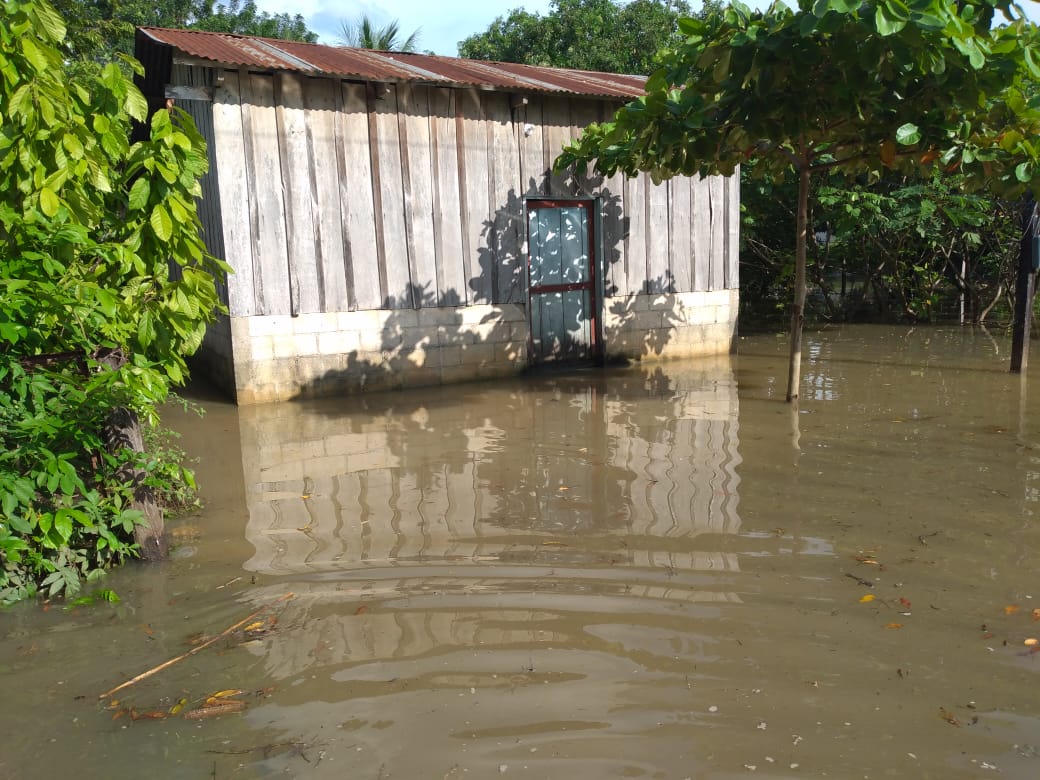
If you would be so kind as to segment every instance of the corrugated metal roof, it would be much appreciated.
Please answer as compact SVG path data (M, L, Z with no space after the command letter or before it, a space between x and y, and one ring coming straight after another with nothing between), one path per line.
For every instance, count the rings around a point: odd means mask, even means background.
M530 91L628 99L644 95L645 77L482 61L420 54L378 51L295 42L230 34L148 27L139 28L145 39L170 46L188 56L232 66L258 69L295 71L315 76L323 75L386 82L412 81L450 86L472 86L513 91Z

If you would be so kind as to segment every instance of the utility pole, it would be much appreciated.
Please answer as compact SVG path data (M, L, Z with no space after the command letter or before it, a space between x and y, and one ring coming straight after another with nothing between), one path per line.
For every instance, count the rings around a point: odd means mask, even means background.
M1037 205L1033 197L1029 195L1023 209L1023 233L1020 242L1019 260L1017 273L1011 363L1010 372L1015 373L1024 373L1027 367L1030 332L1036 276L1040 261L1040 245L1038 245L1038 214Z

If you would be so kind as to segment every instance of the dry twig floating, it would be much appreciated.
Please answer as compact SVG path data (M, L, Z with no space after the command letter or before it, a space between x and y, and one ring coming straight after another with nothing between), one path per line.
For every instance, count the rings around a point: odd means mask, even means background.
M217 635L186 652L134 677L119 685L99 695L98 699L104 699L153 675L171 666L176 663L197 653L251 621L268 609L282 602L292 598L294 594L290 592L280 597L269 604L262 607Z

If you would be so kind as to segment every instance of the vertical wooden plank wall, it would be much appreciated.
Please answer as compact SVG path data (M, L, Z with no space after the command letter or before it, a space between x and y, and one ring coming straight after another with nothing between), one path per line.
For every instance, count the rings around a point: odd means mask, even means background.
M254 277L255 313L263 315L290 314L290 286L281 162L277 141L278 135L273 78L270 74L240 73L242 125L246 160L247 202L250 207L251 237L256 264Z
M206 230L220 235L224 256L237 271L228 283L232 316L526 302L526 229L523 197L599 197L607 295L714 290L737 286L738 178L677 178L656 186L647 177L560 176L549 170L560 149L589 122L607 119L614 111L610 102L534 95L524 104L506 93L415 85L360 84L334 80L226 70L211 107L196 110L201 127L210 122L217 197L202 215Z
M284 203L287 242L291 315L321 312L323 300L320 233L318 229L318 212L311 188L317 172L312 169L307 139L308 117L304 107L304 78L295 74L282 72L274 74L274 100L276 123L276 136L281 170L279 178L285 188Z
M405 197L404 202L405 227L413 293L412 305L416 308L436 306L439 296L434 220L434 177L432 141L430 122L430 88L423 86L400 85L399 90L399 119L401 146L402 174Z
M219 167L211 165L209 179L215 176L219 196L217 201L203 200L203 209L215 217L219 215L224 252L222 256L236 272L228 277L228 307L231 316L249 316L257 314L254 278L257 273L253 242L251 236L251 196L247 171L251 163L246 158L239 77L238 71L225 71L223 84L215 88L212 112L214 137L210 152L219 163Z
M382 227L383 250L382 257L386 281L386 298L383 308L400 309L412 307L410 264L407 247L406 223L403 205L405 193L402 168L401 143L398 116L398 89L393 85L378 84L370 94L369 108L374 120L370 122L371 142L373 150L373 175L377 177L380 207L376 209L375 219Z
M669 204L668 208L669 222L669 246L668 250L671 277L666 287L671 291L693 291L693 259L691 243L692 236L691 227L692 191L690 177L675 177L668 182Z
M311 79L304 93L304 103L307 114L308 169L312 172L310 197L315 209L315 232L316 273L321 295L319 312L346 311L350 308L347 267L344 257L343 219L340 195L341 167L339 163L340 147L336 120L339 104L338 83L327 79Z
M347 278L353 280L353 298L349 309L371 310L379 308L382 303L381 289L386 285L380 281L380 268L375 221L374 186L366 90L365 85L342 82L340 86L341 109L337 114L337 151L341 158L339 164L339 181L344 250Z
M524 303L526 299L525 273L520 258L524 230L521 198L519 189L520 175L519 148L508 94L488 93L483 98L485 102L490 163L489 194L493 225L493 249L494 267L492 282L492 303Z
M693 235L692 233L694 270L693 283L693 290L698 291L710 290L711 278L711 209L709 179L695 177L692 182L693 190Z
M463 202L461 213L463 228L467 284L471 294L468 302L475 304L491 303L492 289L493 258L490 243L494 224L491 217L488 181L488 163L489 155L487 134L485 129L484 106L480 93L473 88L456 93L456 104L460 181L460 198Z
M670 219L669 186L668 181L656 186L649 179L647 183L648 205L647 242L648 292L653 293L670 292L671 276L669 250L669 223Z
M711 265L711 280L709 290L720 290L725 288L725 277L727 237L725 180L721 177L716 176L708 178L711 204L711 247L710 251Z
M436 305L445 306L463 305L467 301L468 280L465 274L460 195L460 179L458 161L458 143L455 107L456 90L438 88L430 88L430 119L433 174L432 173L434 205L433 209L434 225L435 261L437 272Z
M545 161L543 136L544 132L542 103L536 100L530 100L517 115L520 151L520 190L524 196L535 197L548 195L547 170L552 161Z
M624 208L629 221L629 229L624 243L627 263L627 294L637 294L645 292L648 278L647 253L647 187L650 180L645 176L639 176L625 180Z

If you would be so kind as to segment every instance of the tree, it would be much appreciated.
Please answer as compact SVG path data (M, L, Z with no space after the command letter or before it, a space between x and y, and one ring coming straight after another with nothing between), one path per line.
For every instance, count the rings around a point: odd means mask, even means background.
M822 171L876 180L884 170L926 174L934 168L960 172L965 189L985 187L1010 197L1040 187L1040 151L1034 141L1040 131L1040 110L1028 97L1028 83L1040 76L1034 52L1038 39L1036 26L1023 20L1010 0L858 0L801 0L797 12L777 3L761 14L738 3L705 18L680 20L684 41L663 55L662 66L647 80L646 96L620 109L612 122L592 126L556 160L557 170L593 163L601 173L649 171L656 181L675 175L732 174L741 162L754 159L754 174L779 181L793 170L799 183L795 212L795 265L787 400L798 399L805 290L807 215L811 178ZM995 4L1008 23L993 28Z
M141 416L149 427L157 423L156 407L186 375L185 358L197 349L220 305L213 277L229 269L205 252L195 205L207 160L204 142L187 115L178 109L161 110L148 118L146 100L126 73L112 62L93 74L70 76L61 47L67 30L60 16L45 0L6 0L0 36L0 180L0 508L0 603L45 589L51 594L76 591L83 576L92 577L135 552L129 537L141 516L130 508L139 487L125 476L140 473L146 461L125 448L108 449L102 426L121 408ZM149 462L148 478L159 491L191 476L159 456ZM145 123L148 139L130 143L132 124Z
M312 43L317 42L318 36L307 28L304 18L299 14L280 13L274 14L258 11L255 0L228 0L227 4L210 2L205 13L198 16L188 24L193 29L229 33Z
M285 13L273 14L259 11L254 0L229 0L225 3L214 0L53 0L54 7L69 24L63 46L71 59L103 64L113 60L118 54L132 56L134 51L134 28L140 26L195 29L309 42L317 42L317 35L309 30L302 15Z
M398 21L392 21L381 27L377 27L366 14L362 14L354 23L342 22L340 36L340 42L342 46L385 51L414 52L418 51L418 43L420 30L416 29L405 39L401 39L400 25Z
M613 0L552 0L550 12L545 16L515 8L507 17L498 17L486 32L468 37L459 44L459 55L467 58L630 74L647 74L654 68L654 57L658 50L678 39L678 19L691 11L686 1L636 0L623 5Z

